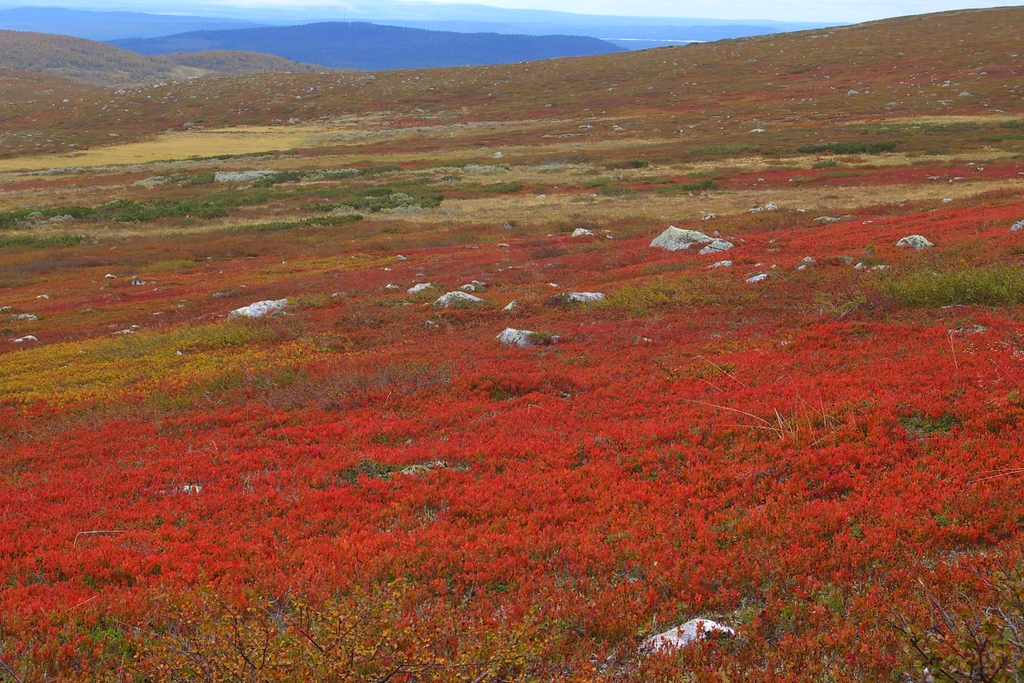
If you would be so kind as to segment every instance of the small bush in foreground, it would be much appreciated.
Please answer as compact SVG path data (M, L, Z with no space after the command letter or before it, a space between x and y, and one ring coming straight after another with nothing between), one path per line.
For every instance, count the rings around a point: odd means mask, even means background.
M944 683L1009 683L1024 680L1024 569L1019 565L1011 569L999 571L982 581L993 599L988 606L978 605L976 598L965 596L964 604L955 608L944 604L932 592L925 590L930 622L926 629L911 623L903 615L897 614L892 624L905 638L907 648L922 666L918 681Z

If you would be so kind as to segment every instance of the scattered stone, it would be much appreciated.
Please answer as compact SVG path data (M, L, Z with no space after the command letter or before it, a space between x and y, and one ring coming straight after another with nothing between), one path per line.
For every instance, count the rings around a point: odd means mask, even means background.
M712 242L703 247L699 252L701 254L710 254L719 253L734 248L733 244L726 240L717 238L712 240Z
M443 295L435 301L433 305L437 307L449 308L454 307L472 307L484 305L488 302L480 298L462 291L453 291Z
M409 259L408 258L402 255L399 255L395 258L399 261L406 261Z
M641 650L648 652L659 652L672 651L706 638L713 633L720 633L735 636L735 630L709 619L693 619L675 628L648 638L643 643Z
M603 301L605 297L604 293L594 292L570 292L565 295L568 302L575 303L591 303Z
M496 246L500 248L504 248L506 249L510 248L510 244L506 243L500 243L496 245Z
M833 222L837 222L843 219L839 217L833 216L821 216L814 219L815 222L829 223Z
M725 260L714 263L708 266L708 268L716 268L731 267L733 266L733 262L729 260Z
M778 207L770 202L761 207L755 207L749 210L750 213L755 213L775 211L778 210Z
M31 342L38 342L38 339L33 335L27 335L22 337L13 339L10 341L17 344Z
M24 313L22 314L16 314L11 317L12 320L23 321L34 321L39 320L37 316L33 314Z
M817 261L812 257L808 256L803 258L796 266L796 270L806 270L812 266L817 264Z
M446 469L450 467L446 461L440 460L431 461L409 465L398 470L398 473L405 475L416 475L426 473L436 469Z
M390 283L383 288L389 291L396 291L401 289L401 287L395 284L391 283Z
M573 232L571 236L573 237L586 236L591 236L594 234L591 230L584 228L576 228Z
M182 487L182 492L186 494L197 494L201 492L203 486L196 484L187 484Z
M674 226L670 226L650 243L650 248L662 248L669 251L675 251L688 249L695 244L707 244L713 242L713 238L700 231L681 229Z
M1018 232L1024 230L1024 220L1013 223L1015 224L1011 226L1010 230L1014 232Z
M495 152L492 156L492 158L497 159L502 159L504 156L502 152Z
M766 132L766 129L762 128L755 128L751 130L750 129L750 133L762 133Z
M714 219L717 218L717 215L713 213L707 213L709 214L704 215L701 220L704 221L709 221Z
M519 300L513 300L502 309L507 312L512 312L516 310L520 305Z
M464 292L473 292L477 289L476 285L470 283L462 285L459 289Z
M36 297L36 299L42 299L47 300L51 297L49 295L45 294L41 294Z
M942 203L951 203L954 201L953 198L946 197L948 198L942 198Z
M283 310L289 304L287 299L279 300L266 300L255 302L247 306L233 310L229 314L229 318L243 317L252 318L257 318L269 314L273 314Z
M765 273L761 273L753 276L747 279L746 282L751 284L758 283L762 282L769 278L769 275Z
M905 248L909 247L918 250L935 247L935 245L923 236L919 235L910 235L899 240L896 244L898 247Z
M112 334L117 335L121 335L134 334L139 328L139 326L134 324L129 327L115 332Z
M505 328L496 339L507 346L517 346L520 348L526 348L540 344L549 344L558 341L558 337L554 335L543 335L527 330L517 330L513 328Z
M129 284L136 286L143 286L153 284L153 281L149 281L143 280L137 277L133 277Z
M105 279L116 279L117 277L116 275L109 273L105 275Z
M415 294L419 292L427 289L431 287L433 283L418 283L407 290L407 294Z

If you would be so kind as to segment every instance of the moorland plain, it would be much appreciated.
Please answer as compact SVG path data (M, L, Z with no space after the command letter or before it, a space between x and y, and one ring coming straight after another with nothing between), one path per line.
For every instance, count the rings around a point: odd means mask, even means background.
M1024 264L1024 93L1020 84L1022 9L1001 9L922 16L827 30L521 65L393 72L222 76L109 89L20 70L0 73L0 680L759 680L903 680L939 663L970 660L969 616L930 633L929 609L996 605L999 570L1021 562ZM671 652L643 652L643 639L695 617L715 618L738 632ZM733 248L715 253L651 249L650 242L671 224L728 240ZM282 314L253 319L227 317L252 302L288 299ZM462 287L485 301L475 308L441 308L436 299ZM533 331L529 348L504 347L495 337L507 327ZM896 243L921 234L936 246L918 251ZM604 300L575 304L570 292L602 292Z

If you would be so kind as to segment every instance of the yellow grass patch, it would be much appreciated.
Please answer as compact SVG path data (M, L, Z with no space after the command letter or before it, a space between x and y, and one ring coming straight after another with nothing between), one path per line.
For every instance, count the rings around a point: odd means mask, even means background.
M51 155L0 160L0 172L23 170L46 170L65 167L91 168L100 166L149 163L159 161L172 161L204 156L248 154L286 150L307 145L312 139L312 129L267 127L246 127L165 133L149 141L101 147L73 155Z

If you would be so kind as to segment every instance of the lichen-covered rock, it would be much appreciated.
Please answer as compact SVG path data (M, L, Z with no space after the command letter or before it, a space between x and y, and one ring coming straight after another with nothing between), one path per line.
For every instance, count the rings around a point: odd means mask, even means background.
M670 226L651 242L650 247L655 248L661 248L671 251L685 250L696 244L707 244L713 242L713 238L700 231L681 229L674 226Z
M474 307L486 305L486 301L480 298L462 291L452 291L443 295L436 300L433 305L436 307L450 308L467 307Z
M641 649L646 652L654 652L669 651L684 647L705 638L714 633L719 633L729 635L735 635L735 630L709 619L698 619L688 621L677 627L645 639Z
M757 274L747 279L745 282L753 284L762 282L768 279L769 275L766 273L760 273L762 274Z
M912 248L916 250L921 250L934 247L935 245L926 238L920 235L910 235L899 240L896 244L898 247L905 248Z
M515 346L521 348L527 348L533 346L533 332L528 330L522 330L511 328L507 328L497 335L497 339L503 344L509 346Z
M267 300L255 302L247 306L236 309L230 312L229 318L245 317L250 318L256 318L281 311L289 304L287 299L279 300Z
M735 247L731 242L723 239L717 238L713 240L699 251L700 254L713 254L723 252Z
M407 290L407 294L415 294L431 287L433 283L419 283L414 285Z
M596 303L604 300L605 296L603 293L597 292L570 292L565 295L568 302L573 303Z

